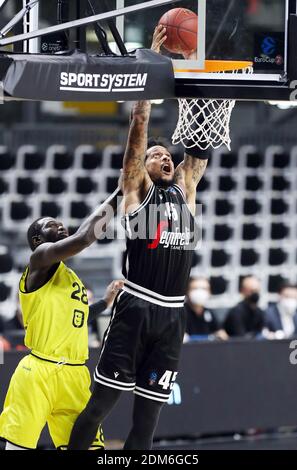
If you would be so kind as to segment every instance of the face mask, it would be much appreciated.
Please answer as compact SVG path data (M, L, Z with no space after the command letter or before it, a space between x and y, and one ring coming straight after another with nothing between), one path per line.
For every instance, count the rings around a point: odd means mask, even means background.
M279 303L283 311L290 315L294 315L297 309L297 300L293 298L282 298Z
M246 298L246 299L249 303L256 304L259 302L260 298L260 296L258 292L255 292L253 293Z
M194 305L198 305L205 306L210 297L210 295L208 291L204 289L194 289L189 292L189 298L192 304Z

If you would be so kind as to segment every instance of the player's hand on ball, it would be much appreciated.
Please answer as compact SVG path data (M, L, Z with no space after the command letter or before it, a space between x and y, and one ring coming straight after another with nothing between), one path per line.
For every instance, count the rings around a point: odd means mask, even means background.
M118 292L122 289L124 285L124 281L122 280L115 280L117 281L113 281L107 288L105 294L104 299L108 307L111 307Z
M189 53L183 53L184 58L187 60L197 60L197 50L193 51Z
M158 25L155 29L154 33L153 38L151 49L155 52L160 53L161 46L163 45L167 38L166 32L166 28L164 26L160 25Z

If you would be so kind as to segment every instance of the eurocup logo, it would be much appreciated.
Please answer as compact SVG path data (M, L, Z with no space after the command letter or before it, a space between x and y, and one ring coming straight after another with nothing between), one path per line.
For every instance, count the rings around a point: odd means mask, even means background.
M277 44L276 40L272 37L266 37L263 41L261 45L262 52L266 55L270 56L274 54L276 52Z

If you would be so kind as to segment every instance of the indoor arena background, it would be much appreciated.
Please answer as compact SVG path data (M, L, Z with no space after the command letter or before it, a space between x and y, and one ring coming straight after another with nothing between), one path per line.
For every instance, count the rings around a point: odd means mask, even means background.
M0 366L0 407L3 401L11 374L23 353L23 331L18 322L17 283L30 255L26 240L26 231L32 220L47 215L60 219L74 232L81 222L117 185L127 134L131 103L26 103L12 102L0 105L0 297L1 333L6 351L4 365ZM207 277L210 281L212 294L207 307L214 311L222 328L228 311L240 301L239 284L243 276L254 275L261 281L260 306L264 312L270 303L278 302L278 286L285 281L295 285L297 278L297 132L297 107L281 108L276 104L244 102L237 104L231 120L232 151L221 149L213 152L205 175L198 187L197 200L203 207L203 240L193 262L193 275ZM213 446L220 448L295 446L294 432L297 427L297 413L295 395L297 389L296 366L291 357L295 347L291 338L269 339L269 334L259 334L252 338L231 337L226 341L217 339L215 335L197 336L184 344L180 375L169 403L165 408L158 428L156 446ZM125 245L119 219L111 226L108 238L97 242L69 263L93 293L95 299L100 299L109 283L121 277L121 262ZM153 103L150 136L170 138L177 122L177 101ZM106 423L106 436L113 446L123 439L129 426L131 397L124 396L118 406L118 410ZM109 318L107 311L90 332L91 359L90 368L95 366L100 342ZM174 159L177 164L183 157L181 148L173 148ZM48 437L44 434L40 446L51 447Z

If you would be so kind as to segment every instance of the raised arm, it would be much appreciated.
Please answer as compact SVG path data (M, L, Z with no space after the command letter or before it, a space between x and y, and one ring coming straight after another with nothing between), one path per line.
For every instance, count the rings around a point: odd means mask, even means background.
M145 161L147 148L148 134L148 128L151 109L151 103L148 101L137 101L132 108L130 128L123 164L123 175L122 186L125 199L125 211L128 212L134 209L143 201L152 182L145 167ZM166 39L166 29L162 26L157 26L154 31L151 49L159 54L162 45Z
M75 234L54 243L43 243L35 249L31 256L29 266L30 272L39 270L48 269L53 265L61 261L63 261L79 253L87 247L89 246L105 232L108 224L115 214L117 205L117 197L120 192L119 187L107 200L84 221Z
M204 174L208 161L208 156L205 151L201 151L201 158L196 157L196 153L198 156L200 151L195 149L195 157L185 153L183 162L176 168L175 175L175 183L182 187L185 192L188 204L191 211L193 215L195 215L196 199L196 195L197 187L200 181Z
M151 180L145 167L145 162L148 137L148 127L151 109L151 105L149 101L140 101L135 103L132 110L130 127L126 149L123 164L123 173L122 186L125 199L125 211L133 210L135 206L139 205L145 197L146 194L151 184Z

